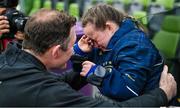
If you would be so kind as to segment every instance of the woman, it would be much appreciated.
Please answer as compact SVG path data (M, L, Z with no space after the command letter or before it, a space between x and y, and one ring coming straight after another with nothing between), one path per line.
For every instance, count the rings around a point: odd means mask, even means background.
M163 60L158 51L152 43L147 37L145 33L141 28L137 22L123 13L108 5L101 4L96 6L89 9L84 15L82 19L82 23L84 30L84 35L77 44L74 45L74 53L80 55L89 57L90 61L86 61L82 63L83 68L82 69L81 75L87 77L87 81L97 86L102 94L110 98L115 99L120 101L129 99L130 98L141 95L146 92L151 90L159 86L158 83L163 66Z

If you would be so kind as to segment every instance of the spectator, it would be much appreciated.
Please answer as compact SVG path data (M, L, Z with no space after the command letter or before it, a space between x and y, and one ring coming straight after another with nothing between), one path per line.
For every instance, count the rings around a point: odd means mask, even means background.
M8 43L16 38L16 39L21 41L23 38L23 33L19 31L15 34L9 32L11 31L9 30L10 28L9 22L6 16L3 15L6 13L6 12L8 8L16 8L16 7L18 4L18 0L10 0L12 1L8 0L10 1L6 0L8 1L2 0L0 0L0 41L1 39L0 43L2 47L1 51L0 52L2 52L6 47ZM4 6L4 4L8 5L9 6ZM4 3L5 2L7 3Z

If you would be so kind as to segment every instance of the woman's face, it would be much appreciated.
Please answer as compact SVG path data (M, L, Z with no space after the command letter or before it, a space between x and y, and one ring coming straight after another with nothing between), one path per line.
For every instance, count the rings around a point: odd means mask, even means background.
M110 36L108 32L110 31L106 30L106 27L104 30L100 29L97 29L94 24L90 23L86 23L88 24L84 27L84 33L87 37L91 39L93 43L93 46L100 49L105 49L109 41L106 39L110 39L107 37L111 37Z

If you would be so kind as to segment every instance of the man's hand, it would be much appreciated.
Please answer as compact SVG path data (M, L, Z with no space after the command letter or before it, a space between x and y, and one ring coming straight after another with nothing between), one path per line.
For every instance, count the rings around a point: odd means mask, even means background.
M23 33L19 31L17 31L16 35L15 33L15 38L18 40L24 40L24 33Z
M86 53L90 52L91 51L93 46L93 41L92 43L91 39L90 39L86 36L84 34L78 42L78 45L81 50Z
M168 72L168 68L165 64L163 71L161 75L160 81L160 85L159 83L161 89L164 90L164 91L166 94L169 102L176 94L177 90L177 85L175 80L174 79L174 78L171 73L166 73Z
M10 32L9 31L9 26L10 28L9 24L9 21L8 21L6 16L0 16L0 32L1 34L6 33Z

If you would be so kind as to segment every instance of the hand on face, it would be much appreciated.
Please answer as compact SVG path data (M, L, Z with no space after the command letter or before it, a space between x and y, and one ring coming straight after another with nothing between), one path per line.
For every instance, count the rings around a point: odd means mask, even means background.
M10 32L9 31L9 26L10 28L9 24L9 20L8 22L7 17L3 16L0 16L0 32L1 34L6 33Z
M84 34L78 42L78 45L80 49L84 52L90 52L92 50L93 44L92 40L86 36Z
M159 85L161 89L163 89L166 94L169 101L176 95L177 89L177 85L175 80L174 79L174 78L171 73L167 73L168 71L168 67L166 66L164 66L164 69L161 75L160 81Z
M91 68L91 67L95 65L94 63L89 61L86 61L82 63L82 73L81 71L80 75L85 77L88 73Z

